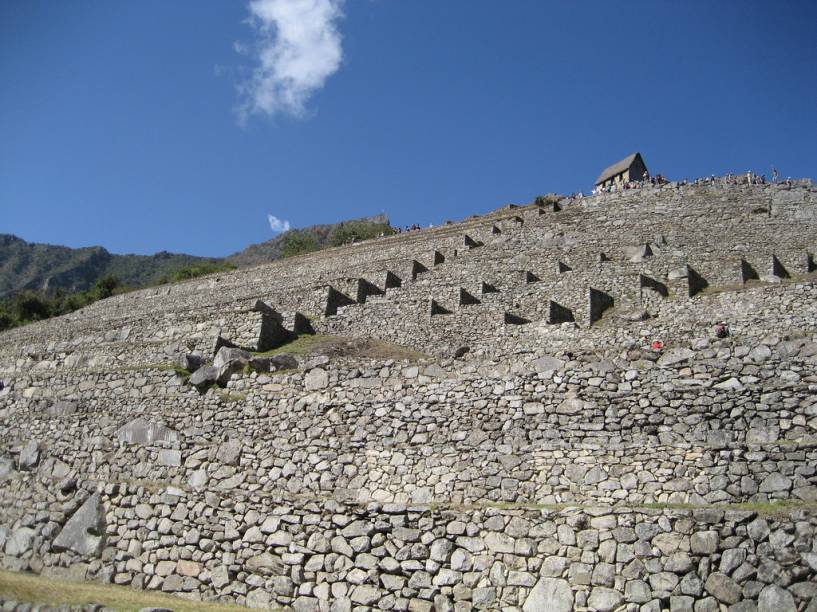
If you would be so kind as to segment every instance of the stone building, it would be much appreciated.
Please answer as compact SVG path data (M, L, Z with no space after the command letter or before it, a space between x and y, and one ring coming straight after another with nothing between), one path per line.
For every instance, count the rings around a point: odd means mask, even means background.
M600 188L615 187L631 181L641 181L648 173L646 166L640 153L636 152L622 160L604 169L595 182L595 187Z

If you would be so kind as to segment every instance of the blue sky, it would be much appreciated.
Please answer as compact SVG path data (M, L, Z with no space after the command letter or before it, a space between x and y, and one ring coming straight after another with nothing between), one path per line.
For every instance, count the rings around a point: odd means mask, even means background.
M678 178L752 170L769 175L772 164L785 176L817 178L817 2L696 1L552 2L541 0L266 0L246 1L84 0L69 2L13 0L0 3L0 230L28 240L78 246L101 245L116 253L151 253L162 250L220 257L274 236L269 214L296 227L386 212L396 225L439 223L529 200L541 193L588 191L600 169L638 149L652 171Z

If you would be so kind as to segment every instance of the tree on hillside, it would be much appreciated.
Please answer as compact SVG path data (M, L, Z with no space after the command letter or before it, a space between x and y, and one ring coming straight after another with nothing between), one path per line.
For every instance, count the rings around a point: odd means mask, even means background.
M96 283L93 291L98 299L104 299L113 295L116 289L120 287L121 283L118 278L109 275L99 279Z
M382 234L386 235L393 234L394 231L388 223L371 223L354 221L343 223L333 229L329 236L329 243L333 246L339 246L351 242L370 239L378 236Z
M321 248L317 238L313 233L301 231L293 230L283 235L282 239L281 252L282 257L289 257L319 250Z

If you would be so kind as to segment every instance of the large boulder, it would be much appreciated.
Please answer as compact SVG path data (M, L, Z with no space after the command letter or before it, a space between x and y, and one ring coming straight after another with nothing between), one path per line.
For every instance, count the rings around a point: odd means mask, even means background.
M757 608L758 612L797 612L797 607L794 598L790 592L783 588L775 584L771 584L764 587L759 596Z
M60 552L70 550L80 555L87 556L98 556L101 551L103 543L103 537L105 532L104 513L100 499L99 493L93 493L70 518L53 542L54 551Z
M245 567L248 571L262 575L279 575L284 572L286 567L280 559L268 552L263 552L248 559L245 563Z
M21 527L11 532L6 540L4 549L6 554L13 557L18 557L26 553L31 547L35 534L33 529L26 527Z
M275 369L270 358L264 357L255 356L250 359L249 364L250 368L254 371L264 373L269 372Z
M184 354L179 356L176 364L182 369L191 372L197 371L201 366L203 361L201 355L191 354Z
M322 368L317 367L311 370L305 375L304 383L306 390L311 391L323 389L328 386L329 382L328 372Z
M297 359L292 354L283 353L271 357L271 363L275 368L277 370L297 369L299 364ZM325 362L321 362L321 366ZM327 358L326 362L329 362Z
M237 466L239 464L242 448L240 440L233 439L221 444L218 449L216 454L216 458L221 464Z
M604 587L594 587L587 601L588 604L591 608L600 612L611 612L619 607L623 601L623 596L619 591Z
M18 465L20 470L31 470L39 463L40 457L40 452L38 443L34 440L30 440L21 450L18 459Z
M708 576L704 586L706 590L717 599L721 602L727 604L734 604L740 601L742 594L742 588L732 579L728 576L720 572L714 572Z
M218 370L216 382L222 387L226 386L233 375L243 370L249 363L249 361L239 360L232 360L222 365Z
M681 347L671 349L666 352L658 359L657 364L663 367L669 367L690 360L695 356L695 352L687 348Z
M550 612L571 612L573 609L573 594L568 582L564 579L552 578L540 578L528 596L523 606L523 612L541 612L546 610Z
M131 444L152 445L156 442L160 441L169 442L176 442L178 439L178 433L174 430L160 423L156 423L146 420L140 416L124 425L116 432L116 436L120 441Z
M232 362L242 362L242 368L252 357L251 353L245 350L238 348L223 346L218 351L213 362L213 367L221 369L224 366Z
M219 373L219 369L212 366L205 366L197 369L190 377L188 381L190 384L200 389L205 388L213 384L217 381Z

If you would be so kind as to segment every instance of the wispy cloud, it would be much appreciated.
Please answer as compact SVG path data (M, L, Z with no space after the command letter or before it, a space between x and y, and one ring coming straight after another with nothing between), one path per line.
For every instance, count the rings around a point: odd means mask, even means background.
M287 114L297 117L305 116L307 102L314 93L323 87L327 79L339 69L343 58L341 39L337 24L342 15L343 0L252 0L248 6L250 16L248 21L255 32L256 40L252 47L236 42L236 51L254 58L257 63L249 78L238 87L241 98L238 108L239 119L244 123L251 115L268 115Z
M289 221L280 219L275 216L271 214L268 214L268 221L272 231L277 233L289 231L291 227Z

